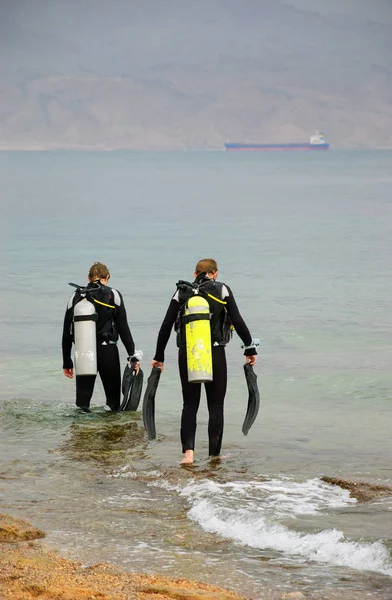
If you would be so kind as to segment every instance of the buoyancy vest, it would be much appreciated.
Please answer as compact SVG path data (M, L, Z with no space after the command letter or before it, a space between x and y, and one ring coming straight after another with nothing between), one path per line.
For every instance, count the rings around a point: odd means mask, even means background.
M180 306L174 328L177 334L177 346L182 349L185 344L185 330L182 318L185 312L185 308L187 301L191 296L196 294L201 296L207 300L210 308L211 343L217 345L221 345L225 346L230 340L233 332L232 325L227 313L226 306L227 302L222 297L222 291L224 284L206 277L201 280L196 280L192 283L180 280L177 284L178 296L178 301Z
M90 283L87 287L87 293L81 293L78 289L75 293L73 301L73 307L83 298L85 298L93 304L98 316L96 327L97 342L101 342L105 341L115 343L118 341L118 333L115 320L116 307L114 301L114 294L111 288L101 284L98 289L92 288L91 290Z

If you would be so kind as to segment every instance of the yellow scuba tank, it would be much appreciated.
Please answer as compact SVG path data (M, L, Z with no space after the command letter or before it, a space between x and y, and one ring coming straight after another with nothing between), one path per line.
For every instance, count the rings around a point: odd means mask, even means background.
M211 333L210 320L211 316L208 301L199 295L194 295L189 298L186 305L183 320L185 324L186 355L187 357L188 381L196 383L204 383L213 381L212 364Z

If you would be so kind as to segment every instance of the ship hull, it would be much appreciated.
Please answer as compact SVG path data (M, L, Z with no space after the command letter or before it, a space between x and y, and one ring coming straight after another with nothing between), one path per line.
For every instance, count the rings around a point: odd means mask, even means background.
M232 143L226 143L225 147L227 151L324 151L329 149L329 144L325 143L319 144L299 143L283 144L254 144Z

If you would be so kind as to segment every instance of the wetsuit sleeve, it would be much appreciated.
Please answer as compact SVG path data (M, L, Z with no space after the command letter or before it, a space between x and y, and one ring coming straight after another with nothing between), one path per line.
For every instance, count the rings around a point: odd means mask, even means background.
M226 307L228 314L237 334L238 334L242 341L245 347L252 343L252 336L240 313L232 292L230 288L225 284L229 294L225 299L227 303ZM244 356L250 356L258 354L255 348L251 348L244 351Z
M135 351L135 346L134 342L128 323L126 310L123 299L121 293L116 290L114 296L115 300L116 312L116 324L118 332L122 342L124 345L129 356L133 356ZM115 297L118 293L119 298Z
M163 321L158 334L156 350L154 356L154 360L161 362L164 362L164 355L165 349L171 334L172 328L176 320L179 308L179 302L173 298L170 303Z
M72 343L72 339L71 330L72 322L73 308L67 308L64 319L62 339L63 369L68 369L73 368L73 362L71 357Z

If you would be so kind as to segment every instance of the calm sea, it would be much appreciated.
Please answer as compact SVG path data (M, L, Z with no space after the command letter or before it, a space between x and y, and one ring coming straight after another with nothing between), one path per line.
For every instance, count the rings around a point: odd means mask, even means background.
M331 151L327 153L238 154L219 152L150 153L4 152L0 154L1 234L0 448L2 460L0 470L1 511L23 517L47 531L47 544L85 564L107 561L131 571L157 572L219 584L257 598L263 585L307 591L325 587L361 590L379 598L392 597L392 497L381 497L359 504L343 489L321 482L322 475L392 487L391 333L392 151ZM181 406L174 335L168 345L164 372L157 394L157 440L148 443L140 413L106 414L102 386L97 382L91 415L77 415L74 408L74 383L63 376L60 346L64 308L72 291L67 282L84 283L92 262L104 261L111 270L111 284L123 293L137 348L144 350L143 370L147 380L160 324L178 279L191 279L197 259L210 256L218 260L220 279L230 285L249 328L262 342L256 367L261 395L261 411L247 438L240 433L248 402L239 337L235 337L228 348L229 376L222 461L208 462L205 400L200 408L195 466L180 468L179 425Z

